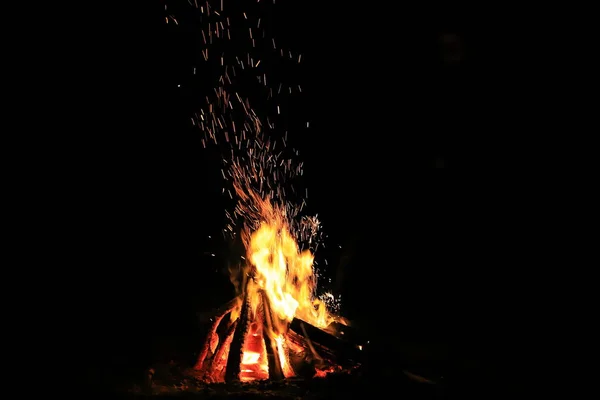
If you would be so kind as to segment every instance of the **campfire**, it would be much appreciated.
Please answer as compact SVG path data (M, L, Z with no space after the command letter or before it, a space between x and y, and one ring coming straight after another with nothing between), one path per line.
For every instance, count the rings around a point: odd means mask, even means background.
M214 313L211 326L194 368L197 374L206 382L222 382L264 380L279 380L296 376L311 377L321 377L333 371L349 370L359 365L361 346L343 339L348 326L347 321L330 313L322 300L315 298L316 280L313 268L313 256L309 250L301 251L282 213L269 207L268 218L260 224L259 228L245 236L247 263L231 277L238 290L239 295Z

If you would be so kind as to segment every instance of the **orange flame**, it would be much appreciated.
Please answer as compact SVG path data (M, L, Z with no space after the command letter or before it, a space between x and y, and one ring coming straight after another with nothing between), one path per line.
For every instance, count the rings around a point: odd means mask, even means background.
M271 330L267 332L265 326L252 325L244 341L241 370L241 380L263 379L268 376L268 363L264 346L263 335L267 335L274 340L284 376L289 377L295 374L286 356L286 342L285 338L290 322L295 318L301 319L317 327L324 328L335 320L328 311L324 302L315 297L316 279L313 268L314 257L309 250L301 251L292 233L283 208L273 207L267 199L258 202L263 219L258 228L253 232L246 230L243 237L249 263L244 270L245 279L251 277L246 287L249 304L252 315L256 316L262 302L261 293L265 293L269 301L272 325ZM232 314L232 318L237 318L237 312Z
M300 252L298 246L287 225L280 219L279 221L263 222L258 230L252 233L247 251L249 261L255 268L254 280L249 286L251 305L255 306L259 303L253 300L258 299L258 290L264 290L269 298L272 310L278 318L279 333L284 333L287 325L295 316L315 326L323 328L329 325L333 320L324 303L314 297L316 284L313 268L314 257L309 250Z

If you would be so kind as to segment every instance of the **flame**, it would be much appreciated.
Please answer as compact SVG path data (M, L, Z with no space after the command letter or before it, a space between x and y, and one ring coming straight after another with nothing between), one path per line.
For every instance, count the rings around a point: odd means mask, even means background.
M292 319L298 318L326 331L332 328L332 322L345 322L339 317L335 318L329 311L325 302L316 297L316 276L313 269L314 255L308 250L301 251L294 235L298 230L292 229L283 206L272 206L269 200L255 203L254 212L260 213L263 219L255 224L246 224L242 233L248 262L240 269L230 269L231 279L240 295L227 305L227 309L216 320L194 367L195 371L201 371L206 382L225 382L229 360L230 347L236 332L242 332L240 368L232 371L243 382L273 378L288 378L295 375L294 367L303 359L303 351L310 350L316 359L323 361L306 336L307 349L297 333L289 329ZM340 366L321 362L315 369L315 376L319 377L340 370ZM220 336L217 332L224 317L229 314L226 335ZM239 349L239 343L236 338L236 353ZM318 225L316 218L311 229ZM295 363L293 368L290 359Z
M277 324L280 326L289 324L295 316L317 327L326 328L333 320L322 300L314 298L316 283L313 268L314 257L308 249L301 252L287 225L280 220L275 223L263 222L257 231L252 233L248 249L248 259L254 268L255 274L253 284L249 285L251 304L258 297L256 293L260 290L264 290L269 299L271 308L278 318Z
M264 200L259 203L263 220L252 233L248 228L244 234L248 263L243 271L245 279L249 279L245 286L250 309L255 321L262 321L257 316L263 311L270 309L270 331L264 324L252 323L245 338L243 348L240 377L242 381L268 378L269 365L264 338L264 334L274 341L282 371L285 377L296 375L287 358L287 345L285 337L290 323L294 318L299 318L317 327L325 328L334 320L323 301L315 297L316 279L313 268L314 255L308 250L300 251L289 224L284 209L272 206L268 200ZM268 309L263 303L263 292L268 300ZM238 317L237 313L232 318Z
M283 335L280 335L275 338L276 345L278 350L278 353L284 376L287 377L294 376L295 373L286 356L285 339Z

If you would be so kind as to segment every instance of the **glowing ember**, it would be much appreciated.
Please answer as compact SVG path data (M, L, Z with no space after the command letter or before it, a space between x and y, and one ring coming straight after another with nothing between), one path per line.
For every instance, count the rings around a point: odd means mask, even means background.
M244 340L244 348L240 368L240 381L248 381L256 379L268 379L268 364L265 345L262 333L262 327L255 323L250 325L250 328Z

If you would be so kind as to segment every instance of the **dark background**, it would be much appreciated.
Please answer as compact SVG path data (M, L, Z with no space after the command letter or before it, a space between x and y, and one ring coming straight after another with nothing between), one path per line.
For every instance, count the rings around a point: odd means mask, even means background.
M283 116L290 131L290 144L299 149L306 170L302 184L309 189L309 212L319 214L327 240L316 261L329 260L325 274L332 278L332 288L343 297L343 314L354 320L382 353L406 344L439 363L451 357L474 361L492 357L497 347L493 338L501 328L498 321L503 296L502 281L507 256L503 250L516 242L503 233L511 218L504 205L514 201L500 189L495 141L484 133L501 128L491 120L484 93L488 82L480 57L481 39L460 9L396 10L363 6L340 9L313 1L278 3L274 12L265 16L278 40L303 53L302 68L273 65L279 77L302 83L304 96L288 103ZM107 67L89 78L99 96L110 96L94 114L94 140L81 147L81 158L94 166L85 175L88 189L81 195L93 204L80 224L91 233L80 247L90 265L80 287L87 300L81 324L95 339L94 375L103 368L113 371L142 367L164 354L164 347L178 346L191 354L202 344L195 313L219 305L233 296L233 289L223 271L229 254L221 233L225 222L219 150L201 148L199 131L189 122L204 94L214 86L200 77L209 67L203 64L198 48L200 37L193 9L185 1L169 3L165 14L163 2L152 2L138 18L144 26L122 37L101 63ZM177 17L179 25L165 23L166 14Z

